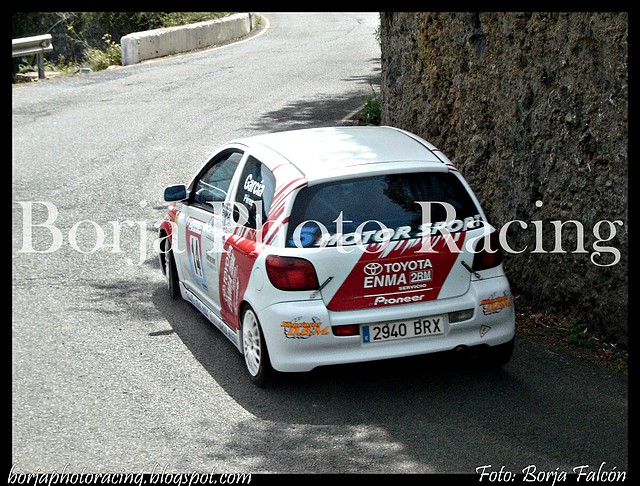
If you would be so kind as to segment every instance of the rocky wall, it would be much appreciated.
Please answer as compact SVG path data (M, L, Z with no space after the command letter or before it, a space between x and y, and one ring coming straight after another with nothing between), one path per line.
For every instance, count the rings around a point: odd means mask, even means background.
M590 12L464 13L397 12L380 14L382 124L395 126L415 132L439 147L466 177L479 198L491 222L503 232L506 243L505 267L514 291L537 310L553 312L600 334L603 338L626 347L628 342L628 14L623 12L598 13Z

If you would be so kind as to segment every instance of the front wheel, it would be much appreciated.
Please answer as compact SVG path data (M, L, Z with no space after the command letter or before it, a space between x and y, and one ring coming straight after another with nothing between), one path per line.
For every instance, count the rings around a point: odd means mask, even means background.
M249 307L243 312L242 323L242 349L246 368L253 383L260 387L264 387L269 376L273 372L271 367L267 349L263 334L257 317L252 309Z
M167 288L172 299L177 299L180 295L178 276L176 264L171 247L171 243L169 237L165 236L162 246L161 261L167 285Z

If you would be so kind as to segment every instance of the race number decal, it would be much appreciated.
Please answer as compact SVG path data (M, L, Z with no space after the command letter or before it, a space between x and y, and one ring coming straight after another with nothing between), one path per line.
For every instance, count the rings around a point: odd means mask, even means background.
M202 278L203 277L201 257L200 240L197 236L191 234L190 238L190 242L191 260L193 262L193 266L194 276Z
M203 264L202 247L201 239L204 226L204 222L189 216L186 223L186 240L188 252L189 265L194 281L201 286L204 290L208 290L206 283Z

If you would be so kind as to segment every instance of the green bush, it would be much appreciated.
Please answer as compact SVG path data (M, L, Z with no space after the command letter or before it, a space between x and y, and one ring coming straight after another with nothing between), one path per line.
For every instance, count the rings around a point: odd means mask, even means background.
M359 115L359 121L365 124L370 125L380 125L381 121L381 106L380 102L379 97L372 88L373 94L368 97L364 100L364 105Z
M105 45L103 49L93 48L87 48L85 51L88 67L95 71L97 71L105 69L112 65L120 65L122 57L121 54L121 46L113 41L109 34L105 34L103 38Z

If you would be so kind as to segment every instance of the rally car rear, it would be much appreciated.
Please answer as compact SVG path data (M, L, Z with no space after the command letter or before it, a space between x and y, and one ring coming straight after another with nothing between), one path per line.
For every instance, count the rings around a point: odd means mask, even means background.
M484 363L501 366L511 358L515 328L515 314L509 283L504 273L497 231L487 221L477 201L461 176L443 165L421 164L421 170L380 172L348 178L327 179L300 189L292 200L284 239L261 255L256 264L265 274L259 278L261 290L247 296L267 305L257 309L269 354L271 366L278 371L308 371L318 366L393 358L460 349L483 349Z

